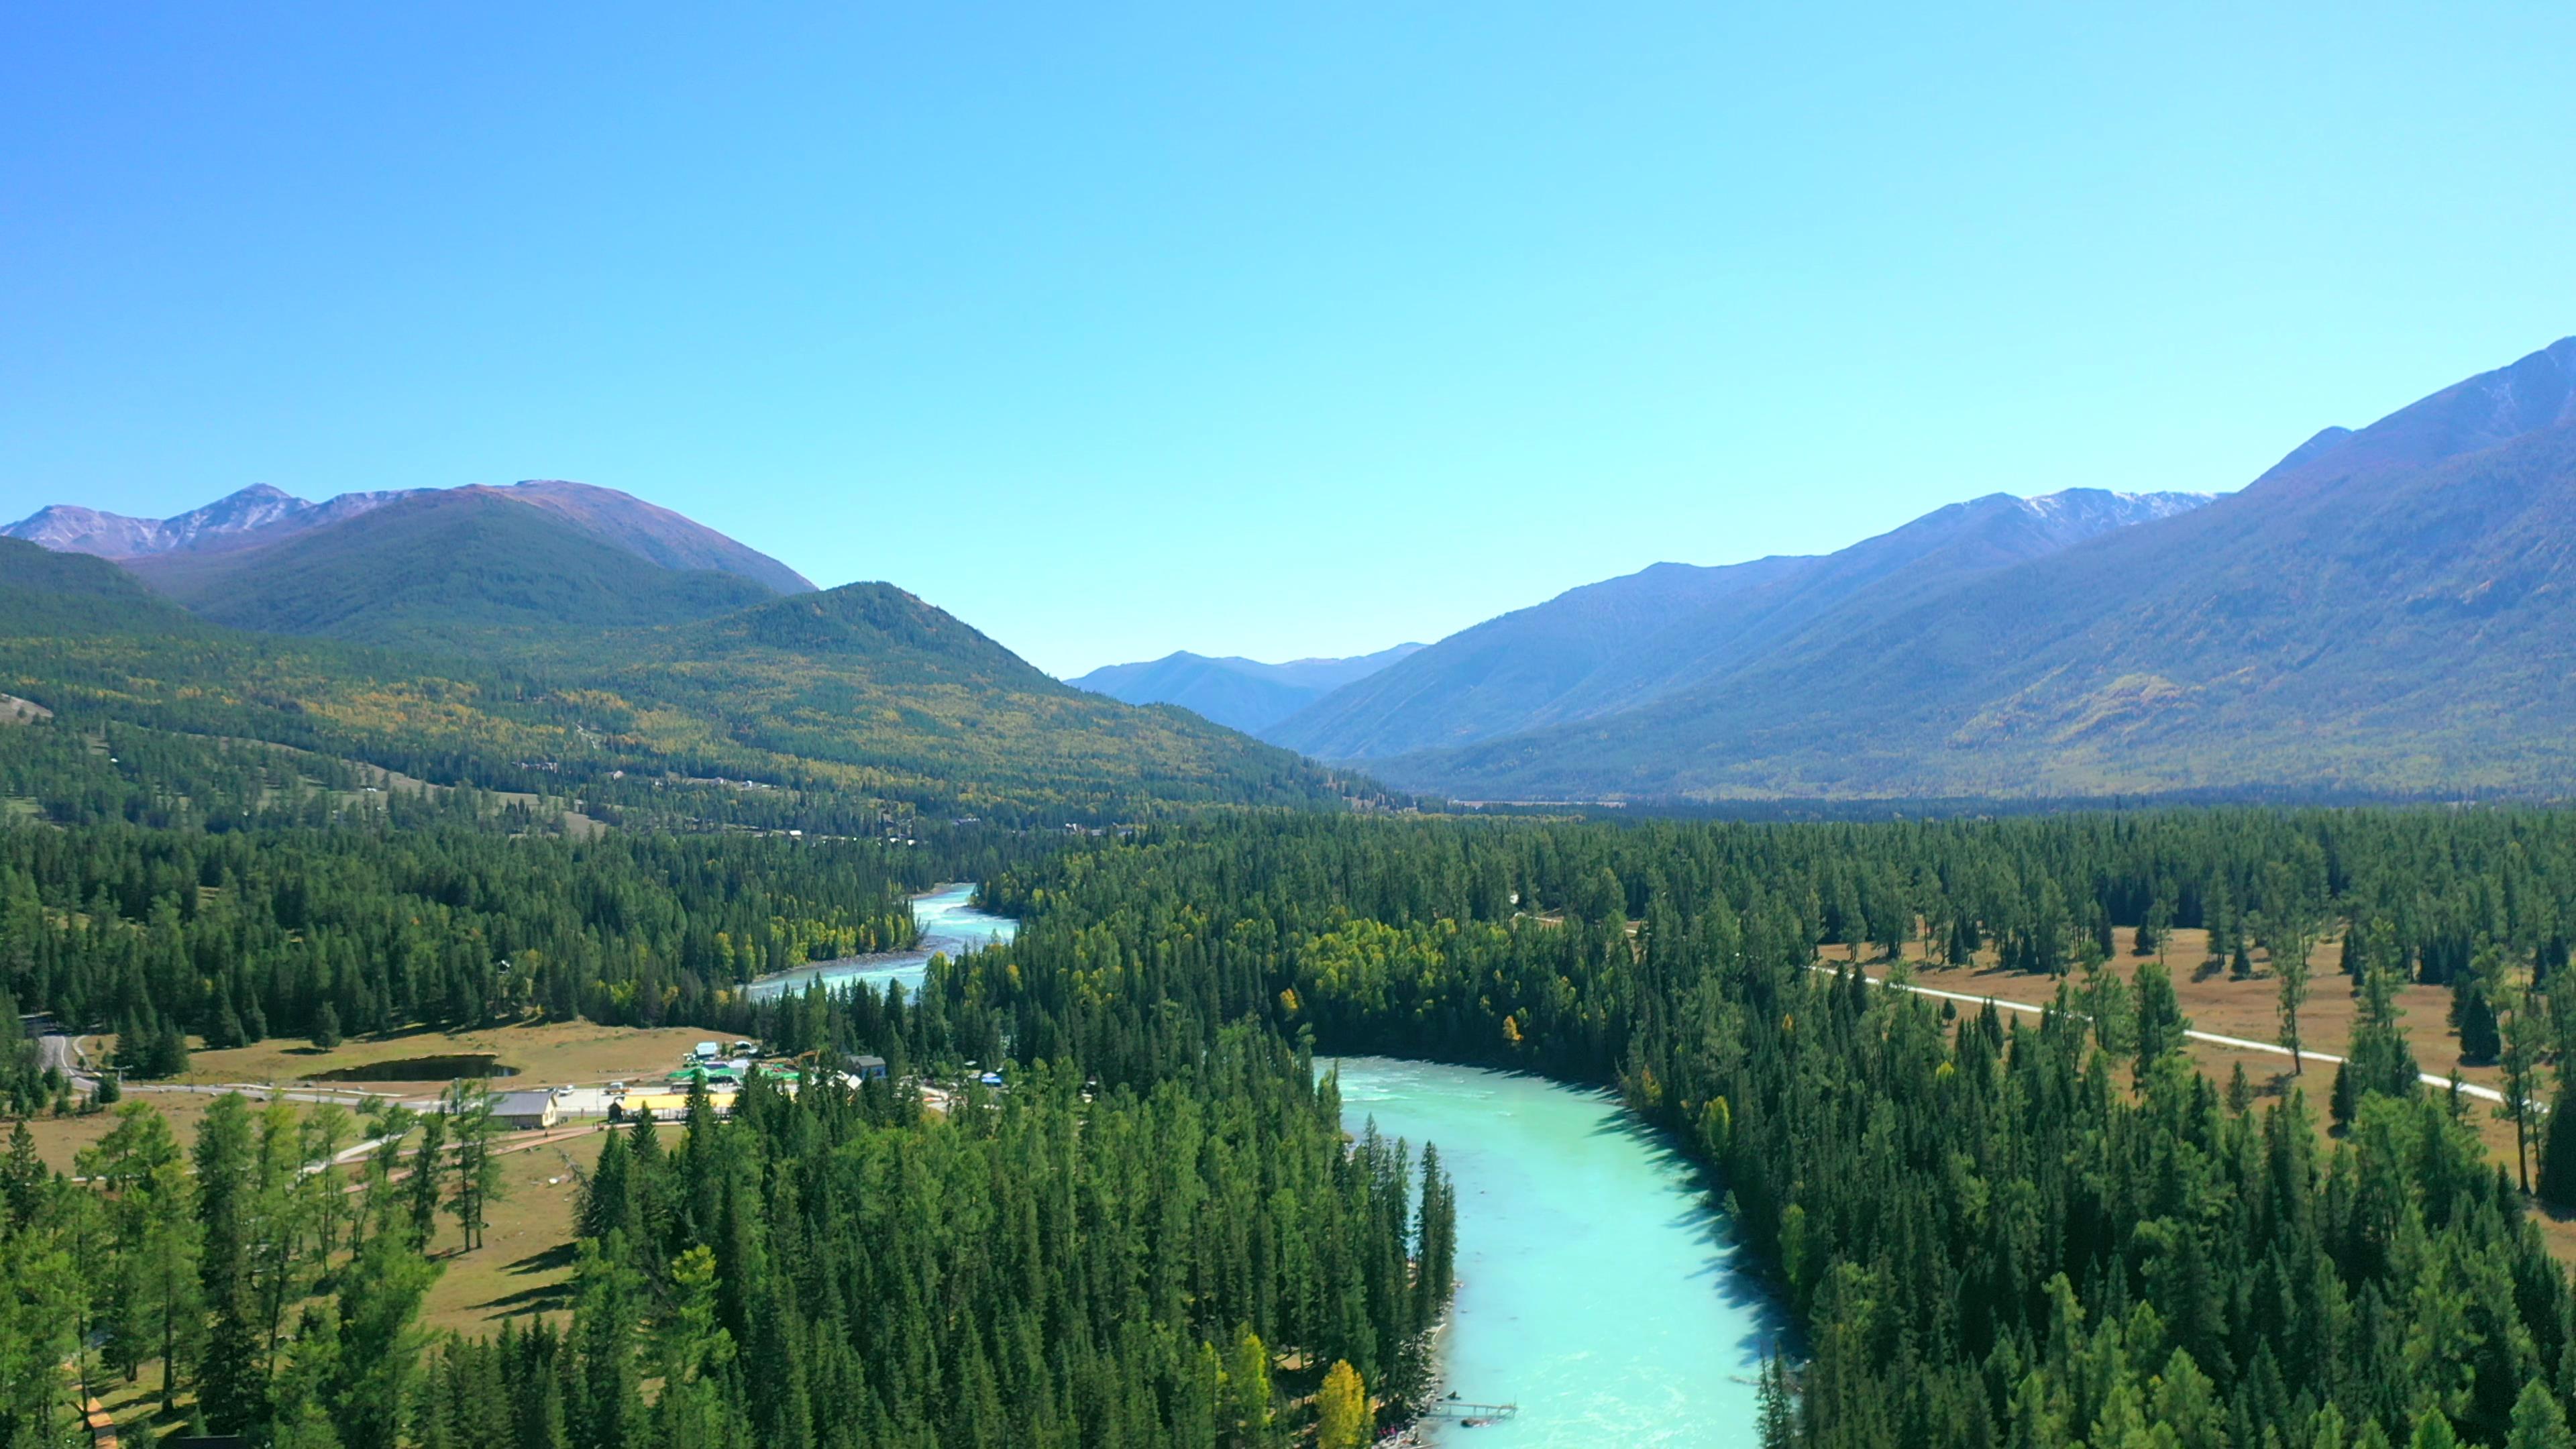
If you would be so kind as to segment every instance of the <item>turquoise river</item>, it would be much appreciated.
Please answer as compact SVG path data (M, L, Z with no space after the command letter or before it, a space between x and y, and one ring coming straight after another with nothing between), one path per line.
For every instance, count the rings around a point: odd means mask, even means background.
M924 979L931 954L957 955L1014 937L1017 922L973 907L974 883L948 884L912 900L912 910L921 935L915 950L824 962L759 978L747 987L754 998L805 988L817 980L833 988L864 979L881 992L890 982L900 982L909 994L918 991Z
M1382 1058L1339 1060L1344 1125L1355 1133L1372 1117L1383 1135L1436 1144L1458 1188L1458 1293L1441 1346L1446 1388L1464 1400L1517 1404L1513 1419L1472 1428L1425 1422L1425 1443L1504 1449L1598 1449L1602 1446L1749 1446L1755 1444L1756 1381L1765 1351L1783 1332L1779 1312L1759 1282L1739 1269L1701 1173L1606 1093L1569 1088L1530 1076Z

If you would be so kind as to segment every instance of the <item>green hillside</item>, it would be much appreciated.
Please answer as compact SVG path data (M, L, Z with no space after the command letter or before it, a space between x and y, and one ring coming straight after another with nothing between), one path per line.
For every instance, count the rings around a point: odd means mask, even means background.
M486 650L511 639L532 642L703 618L773 597L761 583L713 570L674 571L594 538L551 514L484 490L457 490L416 496L265 547L228 552L166 555L129 564L161 592L214 621L253 631L330 636L359 642L442 650Z
M950 616L885 584L773 600L717 619L654 627L546 631L483 601L439 616L408 579L384 591L404 607L373 609L357 572L278 572L296 580L338 579L362 605L333 617L474 646L444 655L240 630L190 617L105 562L0 539L0 689L58 712L49 729L87 730L112 721L182 735L273 743L433 781L577 800L596 818L679 828L742 827L871 834L886 815L959 815L1049 827L1221 805L1338 803L1338 783L1320 767L1173 709L1137 709L1057 683Z

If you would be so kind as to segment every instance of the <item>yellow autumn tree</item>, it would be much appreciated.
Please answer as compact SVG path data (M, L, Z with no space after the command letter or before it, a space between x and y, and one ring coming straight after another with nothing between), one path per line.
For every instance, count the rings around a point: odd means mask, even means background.
M1318 1449L1365 1449L1375 1426L1362 1377L1347 1361L1336 1361L1325 1375L1317 1395L1318 1428L1317 1437Z

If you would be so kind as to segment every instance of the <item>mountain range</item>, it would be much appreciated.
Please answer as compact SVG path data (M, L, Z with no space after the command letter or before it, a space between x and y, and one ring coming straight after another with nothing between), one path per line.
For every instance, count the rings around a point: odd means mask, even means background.
M1264 732L1266 737L1321 758L1371 760L1479 742L1550 724L1602 717L1632 709L1768 655L1812 653L1820 640L1905 614L1926 596L2106 532L2188 511L2209 501L2204 494L2134 495L2079 489L2027 500L1999 494L1948 507L1829 556L1767 558L1718 568L1667 563L1582 588L1450 636L1365 681L1343 688Z
M1154 661L1103 666L1068 682L1077 687L1135 704L1170 703L1234 729L1257 735L1333 690L1376 673L1423 648L1419 643L1406 643L1363 656L1343 658L1308 658L1275 664L1233 656L1213 658L1181 650Z
M823 591L766 555L623 492L563 482L342 495L319 504L256 487L171 519L145 520L58 504L0 532L0 686L78 730L113 722L306 749L517 790L537 771L668 820L748 820L735 806L670 807L649 792L745 779L848 814L887 800L1020 820L1125 818L1204 803L1325 803L1395 787L1470 800L1902 799L2269 791L2576 795L2576 337L2355 429L2323 428L2237 493L1992 495L1944 508L1833 554L1704 567L1668 563L1572 591L1420 648L1276 665L1182 653L1057 682L937 607L884 582Z
M2365 428L2322 430L2241 491L2215 499L2075 490L2038 500L1979 499L1822 559L1770 559L1713 571L1661 566L1466 630L1305 708L1265 735L1320 758L1357 762L1392 784L1474 798L1992 797L2266 789L2408 792L2477 789L2563 795L2576 789L2576 337L2430 396Z
M1180 711L1139 709L1056 681L953 616L888 583L819 590L775 561L672 513L608 489L540 483L344 497L319 506L255 489L171 520L143 521L65 507L44 510L0 541L0 691L35 702L73 731L115 724L304 750L450 783L579 798L596 812L630 812L665 825L872 829L886 807L1052 826L1217 803L1315 804L1343 798L1335 777L1297 756Z
M0 536L25 539L52 550L87 553L135 565L146 575L185 579L198 573L178 560L274 547L387 506L461 496L484 496L546 513L591 537L669 570L717 570L752 580L774 593L810 592L815 586L794 570L682 515L613 489L559 480L527 480L502 488L418 489L344 493L316 504L267 485L252 485L205 506L164 520L141 519L68 504L55 504L0 529Z

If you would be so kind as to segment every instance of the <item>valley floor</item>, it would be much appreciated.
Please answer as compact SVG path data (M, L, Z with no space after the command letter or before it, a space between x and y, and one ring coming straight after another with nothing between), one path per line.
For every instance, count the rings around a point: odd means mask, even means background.
M2259 1104L2303 1093L2322 1137L2332 1129L2328 1109L2337 1064L2314 1056L2345 1056L2358 1015L2358 1002L2341 970L2341 936L2320 941L2311 949L2309 996L2300 1014L2304 1066L2295 1072L2289 1056L2207 1041L2208 1034L2279 1045L2278 984L2268 951L2252 951L2254 975L2239 980L2209 956L2206 931L2176 928L2163 954L2183 1014L2194 1033L2185 1046L2197 1068L2223 1089L2241 1065ZM2464 1061L2457 1029L2448 1021L2453 996L2447 986L2411 982L2396 993L2421 1070L2431 1079L2456 1075L2467 1086L2500 1093L2504 1076L2498 1067ZM1911 986L1955 997L2042 1010L2054 997L2056 981L2048 976L2001 969L1990 950L1968 965L1952 966L1926 960L1921 942L1908 942L1903 953ZM2468 1117L2499 1163L2511 1167L2515 1130L2493 1099L2472 1098ZM2556 1258L2576 1266L2576 1214L2553 1214L2534 1201L2533 1215ZM2114 931L2115 954L2105 968L2126 977L2156 954L2136 955L2134 929L2121 926ZM1820 964L1839 965L1851 961L1850 948L1827 944L1818 951ZM1886 979L1886 957L1870 955L1863 960L1863 973L1875 982ZM2065 979L2080 988L2081 972ZM2537 1140L2530 1146L2537 1171Z

